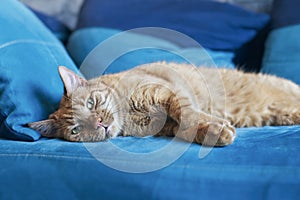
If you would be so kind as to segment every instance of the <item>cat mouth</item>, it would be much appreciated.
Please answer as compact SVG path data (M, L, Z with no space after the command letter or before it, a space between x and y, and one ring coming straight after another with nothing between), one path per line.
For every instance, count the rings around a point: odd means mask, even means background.
M112 124L104 123L103 123L101 119L96 121L96 127L95 127L97 131L100 131L102 139L100 140L107 140L113 137L114 134L112 130L113 125Z
M103 127L105 130L105 139L110 139L111 138L110 129L111 131L111 126L103 126Z
M97 127L97 129L102 128L104 129L104 135L105 133L104 137L104 140L107 140L111 138L112 136L110 133L111 129L111 125L105 125L101 124L101 126Z

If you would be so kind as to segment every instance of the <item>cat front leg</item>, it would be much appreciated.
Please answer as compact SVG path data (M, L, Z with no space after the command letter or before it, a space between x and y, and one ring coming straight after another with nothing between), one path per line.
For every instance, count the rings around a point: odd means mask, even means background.
M199 123L196 124L192 126L184 128L179 126L174 129L174 133L177 137L190 142L194 142L206 146L226 146L232 144L236 137L236 131L235 129L228 121L215 118L217 120L212 120L212 119L205 121L202 115L202 118L199 119Z
M171 102L169 113L171 117L176 121L178 125L173 130L173 134L182 139L191 142L193 142L207 146L225 146L233 143L236 136L236 132L235 128L231 125L229 121L207 114L201 111L197 111L187 102L190 100L181 98L181 102L179 103L178 99Z
M172 96L169 100L170 105L168 110L170 115L172 119L177 122L178 126L173 129L173 135L187 141L196 143L208 146L225 146L233 143L236 136L235 128L231 125L229 121L211 115L201 111L197 111L195 107L191 102L189 98L184 96L179 96L179 99L177 93L177 96Z
M194 137L194 142L197 143L207 146L224 146L229 145L233 143L236 137L236 131L234 127L227 120L221 119L217 117L209 117L208 121L204 123L200 123L200 124L194 128L197 128L197 133L195 139ZM195 127L191 127L192 129ZM185 130L188 131L190 130Z

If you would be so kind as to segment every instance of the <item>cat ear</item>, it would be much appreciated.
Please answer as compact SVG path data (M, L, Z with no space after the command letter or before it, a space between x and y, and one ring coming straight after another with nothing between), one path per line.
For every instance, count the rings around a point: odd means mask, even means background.
M82 86L86 85L87 82L88 81L83 78L79 76L69 69L63 66L59 66L59 68L58 68L60 76L64 84L64 91L67 96L71 96L70 95L74 90L80 86Z
M43 135L41 136L50 137L57 137L57 131L55 127L55 120L53 119L49 119L45 120L31 123L28 124L29 127L41 133Z

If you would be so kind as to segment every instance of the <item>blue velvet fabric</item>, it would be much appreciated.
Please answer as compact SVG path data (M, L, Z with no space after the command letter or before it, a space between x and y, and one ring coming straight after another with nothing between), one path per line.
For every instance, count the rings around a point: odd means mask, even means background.
M269 16L265 14L259 14L248 11L236 6L226 3L222 3L211 1L187 0L189 1L167 0L142 0L144 1L130 0L125 1L119 0L112 1L110 0L85 0L79 17L78 28L95 27L100 27L113 28L122 30L126 30L141 27L162 27L172 29L184 33L198 41L204 48L219 50L232 51L236 50L255 37L256 33L264 27L269 20ZM164 37L172 42L176 42L171 36L165 35ZM186 47L187 43L181 43L182 47Z
M40 134L25 126L28 123L41 120L47 118L49 114L56 110L59 102L63 93L63 86L58 73L57 69L59 65L64 65L69 67L74 70L78 69L68 55L62 44L53 35L32 12L19 2L15 0L8 1L0 1L0 25L1 29L0 38L0 137L4 137L16 140L22 140L33 141L40 138Z
M300 147L300 126L284 127L245 128L237 130L238 137L233 145L222 148L215 148L203 159L199 158L200 145L192 144L184 154L172 164L157 171L145 173L126 173L108 167L94 158L82 143L74 143L53 139L42 139L34 143L0 140L0 160L1 164L0 177L0 199L38 199L42 198L53 199L166 199L230 199L235 200L246 199L270 199L274 200L291 199L297 199L300 195L300 159L299 155ZM146 152L151 152L161 148L170 143L171 138L157 138L153 137L139 138L126 137L110 140L113 144L122 149L140 154L141 151L147 156ZM140 160L134 163L127 161L125 156L120 161L118 155L107 152L107 160L114 160L130 166L156 164ZM184 141L177 141L172 149L176 152L176 145L183 145ZM167 160L169 155L164 155Z
M96 66L98 68L94 70L87 70L95 75L95 71L102 71L105 73L114 73L126 70L142 64L161 61L184 63L191 63L197 66L204 65L214 67L219 67L234 68L232 61L234 54L235 53L223 51L216 51L205 49L199 45L198 47L181 48L178 43L172 43L162 38L138 33L134 32L126 33L119 30L104 28L85 28L74 32L69 39L67 46L68 51L75 62L82 69L88 67L90 69ZM91 78L92 77L84 72L87 78ZM177 39L182 41L186 37ZM190 39L185 39L188 43ZM98 45L102 45L100 49Z

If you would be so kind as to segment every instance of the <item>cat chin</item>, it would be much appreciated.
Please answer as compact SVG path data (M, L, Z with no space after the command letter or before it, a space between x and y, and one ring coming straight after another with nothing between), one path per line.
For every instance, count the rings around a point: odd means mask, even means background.
M107 132L107 136L108 134L109 138L113 138L119 136L123 135L122 134L120 129L118 128L116 127L118 126L112 125L110 126L109 127Z

